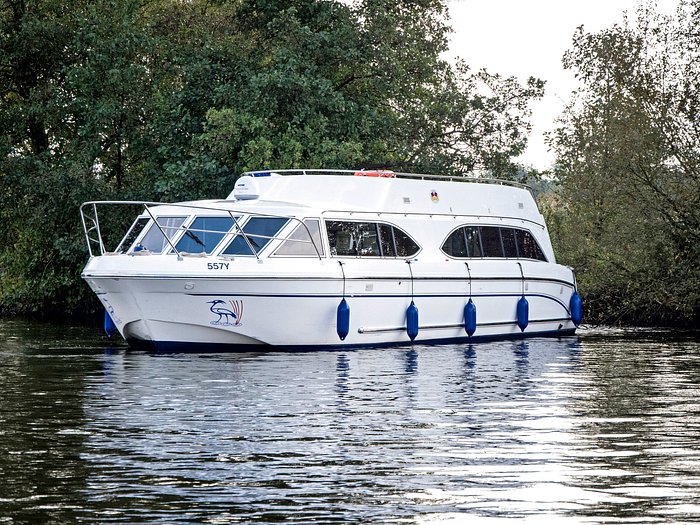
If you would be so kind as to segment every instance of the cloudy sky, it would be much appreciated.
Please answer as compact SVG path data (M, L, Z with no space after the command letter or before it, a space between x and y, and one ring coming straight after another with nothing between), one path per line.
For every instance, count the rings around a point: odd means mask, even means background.
M554 156L546 150L543 133L554 128L554 120L561 112L576 84L572 74L561 67L562 54L569 48L576 28L582 24L589 31L599 30L621 21L626 10L633 20L637 0L588 0L584 2L567 0L453 0L448 2L453 30L450 58L461 57L475 70L483 68L506 76L513 75L523 79L533 76L546 80L545 97L533 105L533 130L528 148L520 161L540 169L550 167ZM677 0L658 0L659 11L674 12Z

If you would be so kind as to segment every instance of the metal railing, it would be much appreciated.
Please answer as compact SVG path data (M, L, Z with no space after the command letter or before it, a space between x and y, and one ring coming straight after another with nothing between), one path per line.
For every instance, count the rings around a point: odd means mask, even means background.
M529 185L513 181L503 179L483 177L424 174L398 172L382 169L340 170L341 169L283 169L281 170L271 169L244 172L243 175L255 177L267 176L276 174L284 176L295 175L329 175L356 176L365 173L370 174L375 173L380 174L385 177L407 179L426 180L502 185L515 187L529 191L532 195L533 190Z
M90 201L83 204L80 209L81 218L90 257L107 253L99 221L98 206L115 205L144 206L140 216L149 217L159 229L171 249L181 259L180 254L171 238L157 220L156 216L151 211L151 207L160 206L177 207L189 210L189 216L197 210L207 210L230 215L235 225L235 232L242 236L255 256L259 259L249 235L245 233L234 214L281 218L298 222L304 226L311 241L295 240L295 242L310 242L320 260L322 252L316 244L310 231L302 219L291 216L244 211L223 207L206 206L192 203L163 203L144 201ZM533 192L528 185L512 181L492 178L405 173L386 170L348 170L326 169L284 169L282 170L262 170L245 172L243 175L258 177L278 175L282 176L305 175L338 175L343 176L370 175L407 179L502 185L528 190L532 196ZM254 237L266 238L266 236L256 234ZM272 239L278 239L275 235ZM178 227L177 232L182 230Z
M111 253L105 247L99 219L98 206L143 206L143 211L137 217L148 217L159 230L173 253L177 255L178 261L183 259L182 253L177 249L174 239L180 232L190 230L183 225L175 229L175 234L169 234L165 232L174 228L162 226L152 208L156 207L184 209L188 216L201 211L217 212L219 216L230 216L235 227L226 231L201 229L191 231L211 233L241 235L253 255L259 260L259 254L251 237L272 240L285 239L277 235L250 234L245 232L240 220L242 216L278 218L296 222L306 230L309 240L293 239L293 242L308 243L312 245L319 259L323 259L322 250L317 244L311 232L303 219L294 216L237 210L226 206L217 207L188 203L160 203L144 201L91 201L81 204L80 213L87 246L90 257Z

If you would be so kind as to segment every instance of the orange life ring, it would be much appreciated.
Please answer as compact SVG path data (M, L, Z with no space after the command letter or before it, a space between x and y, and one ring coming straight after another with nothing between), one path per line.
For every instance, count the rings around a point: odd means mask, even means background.
M356 176L379 177L386 177L388 178L395 177L394 171L384 170L369 170L367 171L363 170L354 172L355 177Z

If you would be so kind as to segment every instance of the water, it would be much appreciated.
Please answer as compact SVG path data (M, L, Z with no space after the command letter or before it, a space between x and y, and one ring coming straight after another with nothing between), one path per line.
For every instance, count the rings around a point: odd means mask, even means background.
M0 523L417 523L679 523L700 521L700 338L692 334L584 330L579 337L454 346L336 352L160 355L130 351L103 340L92 330L4 322L0 324Z

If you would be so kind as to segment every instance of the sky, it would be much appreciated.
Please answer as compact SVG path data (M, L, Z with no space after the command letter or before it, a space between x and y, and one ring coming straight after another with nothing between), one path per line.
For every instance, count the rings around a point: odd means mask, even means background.
M544 132L554 130L556 117L561 114L576 85L572 72L564 70L561 64L562 55L570 46L576 28L582 24L587 31L597 31L622 21L624 11L633 19L638 0L588 0L584 1L558 0L448 0L452 29L449 59L462 58L474 70L485 68L490 72L508 76L515 76L524 81L531 75L546 81L544 97L531 105L533 128L527 149L518 161L539 169L546 169L552 165L555 156L547 150L544 140ZM677 0L658 0L658 11L672 13L677 5Z

